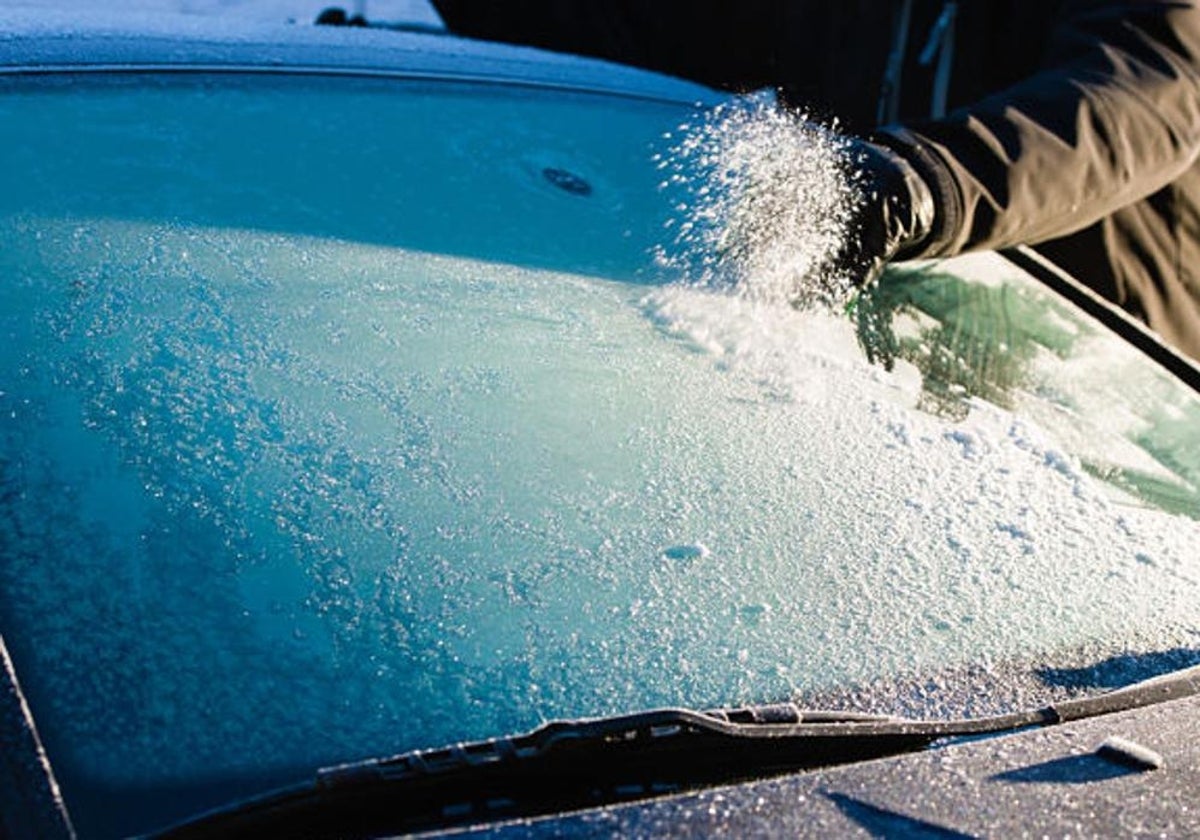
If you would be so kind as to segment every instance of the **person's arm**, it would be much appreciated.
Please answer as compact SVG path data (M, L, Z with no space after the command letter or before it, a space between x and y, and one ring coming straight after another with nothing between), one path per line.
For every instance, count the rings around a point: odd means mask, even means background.
M1068 2L1052 38L1045 69L1008 89L935 121L884 128L883 140L912 164L931 190L937 211L931 231L915 249L910 247L904 256L949 256L963 251L1039 243L1071 233L1163 188L1194 163L1200 150L1200 6L1191 2Z

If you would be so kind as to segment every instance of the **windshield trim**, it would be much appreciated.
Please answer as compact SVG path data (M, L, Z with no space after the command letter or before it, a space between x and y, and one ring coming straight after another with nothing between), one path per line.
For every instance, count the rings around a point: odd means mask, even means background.
M1103 297L1030 247L1019 246L996 251L1004 258L1032 276L1050 290L1066 300L1127 342L1176 379L1200 394L1200 365L1166 342L1143 323Z
M558 80L431 70L345 67L317 64L300 64L292 66L267 66L252 64L173 64L169 63L115 64L64 64L0 66L0 77L33 77L63 75L126 75L135 76L240 75L260 77L324 77L456 84L599 96L647 103L687 107L698 104L694 101L647 91L616 90L596 84Z
M16 671L2 634L0 634L0 665L4 678L0 688L0 742L6 746L0 754L0 811L0 828L14 831L14 837L74 837L75 833L62 795L36 727L32 713L19 682Z

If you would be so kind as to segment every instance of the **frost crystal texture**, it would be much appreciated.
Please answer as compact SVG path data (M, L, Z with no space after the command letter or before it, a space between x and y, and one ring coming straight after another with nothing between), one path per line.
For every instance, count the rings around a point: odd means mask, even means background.
M689 284L731 290L737 295L754 300L803 306L839 303L852 288L852 280L837 272L835 258L848 236L860 196L855 187L849 140L798 115L781 110L765 97L749 97L716 108L698 123L680 126L681 136L658 164L668 175L662 186L671 192L677 215L667 225L674 233L671 244L659 249L658 259L667 268L681 273Z

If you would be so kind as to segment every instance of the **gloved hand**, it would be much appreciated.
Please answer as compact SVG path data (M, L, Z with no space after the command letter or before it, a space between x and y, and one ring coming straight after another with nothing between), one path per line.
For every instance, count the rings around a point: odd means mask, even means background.
M850 147L855 187L859 195L859 202L843 248L835 258L835 270L862 287L877 280L885 265L892 260L916 257L933 230L936 210L931 190L916 170L905 158L887 146L864 140L853 140Z

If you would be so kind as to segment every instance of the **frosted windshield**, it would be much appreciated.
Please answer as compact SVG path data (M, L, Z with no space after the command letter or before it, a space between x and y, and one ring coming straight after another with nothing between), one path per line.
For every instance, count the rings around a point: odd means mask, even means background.
M602 97L350 81L131 80L117 83L12 83L0 98L0 541L0 624L76 819L98 835L140 831L337 762L525 730L547 719L660 707L880 696L911 714L950 715L1039 702L1070 685L1054 676L1110 656L1187 657L1200 613L1200 400L994 254L899 271L847 313L805 313L670 284L649 261L667 215L652 157L687 108Z

